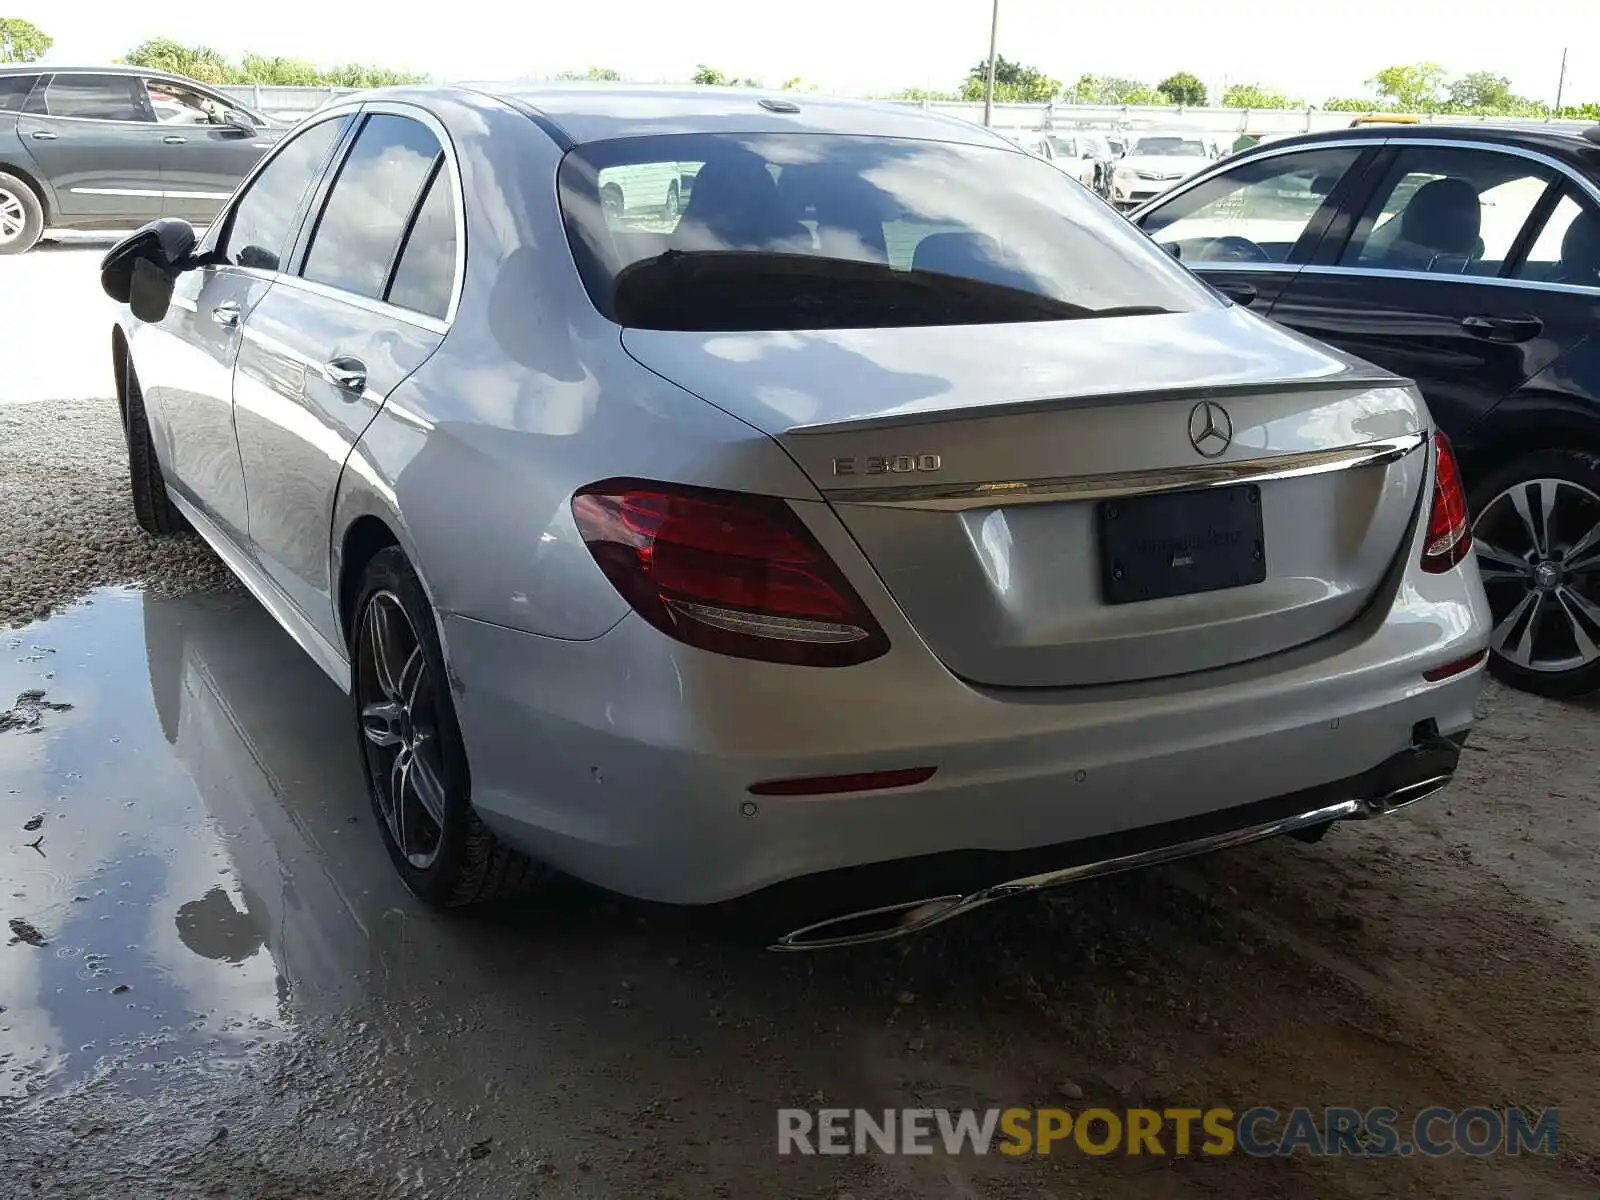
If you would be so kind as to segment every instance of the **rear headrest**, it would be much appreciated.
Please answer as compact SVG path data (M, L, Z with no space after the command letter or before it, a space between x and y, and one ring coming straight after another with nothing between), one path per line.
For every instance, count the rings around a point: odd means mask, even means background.
M776 183L762 160L754 155L730 155L707 161L696 175L693 190L673 240L675 245L700 249L757 247L804 233L787 208Z
M1449 177L1431 181L1417 191L1403 212L1400 233L1404 240L1440 253L1471 256L1477 247L1481 224L1481 207L1476 190L1464 179Z
M1561 277L1563 282L1583 284L1589 286L1600 286L1600 216L1585 208L1570 224L1563 238L1561 250Z

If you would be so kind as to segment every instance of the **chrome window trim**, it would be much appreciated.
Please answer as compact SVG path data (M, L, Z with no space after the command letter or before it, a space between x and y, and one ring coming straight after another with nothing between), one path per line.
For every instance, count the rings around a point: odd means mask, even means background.
M328 120L343 119L359 112L359 105L341 104L315 111L290 130L269 149L239 183L214 219L200 250L214 249L223 236L225 230L231 232L231 221L240 199L265 169L294 142ZM263 273L271 276L279 273ZM255 273L259 269L249 268Z
M1162 493L1296 478L1399 461L1425 444L1429 434L1421 431L1349 446L1222 462L1205 462L1171 468L1015 481L1001 481L959 485L923 485L824 491L828 502L946 512L1040 503L1099 501Z
M1344 267L1336 265L1308 265L1299 269L1304 273L1358 277L1396 278L1437 283L1455 283L1517 288L1583 296L1600 296L1600 286L1594 286L1512 278L1497 276L1484 276L1363 267Z
M466 268L466 230L464 192L456 149L447 129L433 114L417 105L401 101L382 100L357 103L349 109L362 115L388 115L417 120L433 133L439 143L453 190L456 238L453 285L445 317L441 319L341 289L307 280L301 276L282 274L280 280L303 286L310 291L348 302L366 310L404 320L411 324L443 334L454 322L464 288ZM301 270L315 245L314 234L302 257ZM341 168L360 136L360 130L339 162ZM323 211L337 185L336 178L322 202ZM307 221L320 221L320 212L307 214ZM420 202L424 197L420 193L415 199Z
M1200 259L1184 265L1197 273L1209 271L1261 273L1273 273L1289 275L1296 274L1304 268L1299 264L1274 262L1260 263L1216 262Z
M279 272L272 276L275 285L338 301L370 313L406 323L442 336L450 327L450 322L359 294L287 273Z

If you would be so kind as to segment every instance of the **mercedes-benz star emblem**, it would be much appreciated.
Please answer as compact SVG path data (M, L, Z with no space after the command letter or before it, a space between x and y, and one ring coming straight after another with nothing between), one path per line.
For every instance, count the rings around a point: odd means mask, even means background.
M1188 429L1191 442L1198 453L1208 458L1214 458L1223 454L1230 446L1233 434L1230 416L1222 406L1209 401L1201 401L1191 410Z

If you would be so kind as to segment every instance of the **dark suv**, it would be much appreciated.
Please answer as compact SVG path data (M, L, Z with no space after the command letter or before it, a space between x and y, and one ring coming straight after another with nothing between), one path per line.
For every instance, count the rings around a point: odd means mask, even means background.
M1439 426L1453 439L1469 486L1474 542L1495 621L1491 666L1504 680L1544 695L1572 695L1600 689L1600 129L1421 125L1368 126L1277 141L1236 154L1133 213L1131 219L1219 290L1255 312L1416 380Z
M49 69L29 64L0 67L0 254L19 254L31 248L47 228L84 230L134 227L159 216L180 216L197 223L209 222L245 175L286 130L222 94L179 76L131 68Z

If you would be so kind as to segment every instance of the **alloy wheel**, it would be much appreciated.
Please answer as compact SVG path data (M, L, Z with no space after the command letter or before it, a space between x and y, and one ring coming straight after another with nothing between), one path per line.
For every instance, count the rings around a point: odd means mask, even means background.
M1493 616L1491 647L1504 661L1526 670L1553 674L1582 668L1600 660L1600 495L1570 480L1546 477L1520 481L1496 495L1482 510L1473 527L1474 548Z
M373 594L363 613L357 644L356 685L364 750L377 805L397 849L413 868L427 870L439 856L446 811L446 793L433 679L417 632L398 597L388 590Z
M0 243L10 242L21 236L26 223L26 211L20 198L9 190L0 189Z

